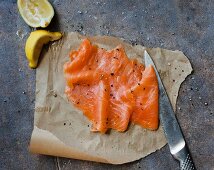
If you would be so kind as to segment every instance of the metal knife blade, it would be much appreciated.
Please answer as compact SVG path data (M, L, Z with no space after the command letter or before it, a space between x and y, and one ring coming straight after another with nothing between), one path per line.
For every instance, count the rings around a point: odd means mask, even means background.
M180 161L180 168L183 169L195 169L195 167L192 160L181 130L181 129L175 116L172 106L165 89L156 67L153 61L146 50L145 49L144 56L145 62L145 66L152 65L156 73L157 79L158 79L159 93L159 114L166 138L167 139L171 154L175 157L174 158Z

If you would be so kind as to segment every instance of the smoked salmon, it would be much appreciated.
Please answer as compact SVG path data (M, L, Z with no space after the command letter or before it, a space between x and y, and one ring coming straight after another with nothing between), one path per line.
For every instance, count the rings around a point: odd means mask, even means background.
M70 60L64 64L64 73L66 81L66 87L65 92L70 102L71 102L78 108L83 111L84 115L92 122L91 130L97 132L105 133L109 129L114 129L120 132L127 130L130 121L144 128L152 130L156 130L159 124L158 109L158 81L153 67L151 66L145 68L144 65L135 60L130 60L127 56L121 44L114 49L109 51L92 44L87 38L81 44L78 50L70 52Z

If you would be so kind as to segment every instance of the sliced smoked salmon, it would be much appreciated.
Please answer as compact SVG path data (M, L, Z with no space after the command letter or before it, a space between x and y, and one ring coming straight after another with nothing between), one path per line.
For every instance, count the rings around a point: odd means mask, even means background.
M155 130L158 128L159 121L158 114L158 83L155 72L153 67L151 66L145 68L144 65L135 60L130 60L127 56L122 46L119 46L112 50L108 51L91 44L91 42L86 38L81 44L78 50L70 52L70 60L64 64L64 71L66 82L66 88L65 92L69 100L77 107L82 110L84 114L92 123L91 131L96 131L104 133L109 129L114 129L121 132L126 130L130 121L141 126L146 129Z

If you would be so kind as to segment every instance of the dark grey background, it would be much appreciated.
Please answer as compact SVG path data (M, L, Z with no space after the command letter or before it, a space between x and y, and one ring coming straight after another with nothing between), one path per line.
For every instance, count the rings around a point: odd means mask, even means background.
M214 168L214 105L213 101L214 97L214 74L214 2L210 0L197 1L175 0L141 0L136 1L126 0L97 1L87 0L50 0L55 9L55 16L48 29L54 31L77 31L87 35L110 35L124 38L128 42L140 44L150 47L160 47L173 50L182 50L190 60L194 69L193 74L187 78L181 87L179 94L177 105L177 116L192 154L193 158L198 169L209 170ZM90 169L159 169L163 170L168 169L178 169L178 164L172 157L167 146L141 160L131 163L117 166L70 159L57 158L49 156L33 155L28 152L28 146L33 126L34 103L35 97L35 70L28 69L28 63L25 56L24 49L26 39L32 29L26 25L18 13L16 0L0 0L0 107L0 169L45 169Z

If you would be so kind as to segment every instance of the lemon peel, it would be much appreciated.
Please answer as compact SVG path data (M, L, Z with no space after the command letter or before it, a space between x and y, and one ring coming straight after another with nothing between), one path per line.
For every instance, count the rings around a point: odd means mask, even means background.
M26 42L25 49L26 56L29 62L29 67L34 68L36 68L38 64L38 60L42 49L43 45L46 44L51 41L59 40L62 36L63 35L59 32L51 32L44 30L36 30L38 31L31 32L31 33Z
M51 21L54 15L54 10L48 0L18 0L17 2L19 11L22 17L27 24L32 27L47 27Z

